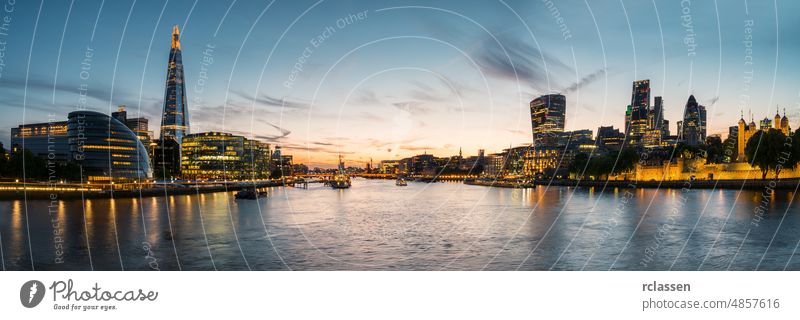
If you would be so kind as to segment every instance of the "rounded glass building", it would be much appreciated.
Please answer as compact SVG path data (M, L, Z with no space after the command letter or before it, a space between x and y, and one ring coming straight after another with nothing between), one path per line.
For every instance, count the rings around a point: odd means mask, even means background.
M69 113L67 122L69 147L72 159L82 166L83 177L84 181L92 183L131 182L143 182L152 179L152 172L148 155L146 149L134 132L120 121L102 113L90 111L77 111Z

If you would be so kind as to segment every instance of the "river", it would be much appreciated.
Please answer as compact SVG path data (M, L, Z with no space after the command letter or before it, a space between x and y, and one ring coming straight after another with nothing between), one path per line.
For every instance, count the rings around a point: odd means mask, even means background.
M335 190L313 183L308 189L273 187L266 198L258 200L234 200L233 192L138 198L52 201L0 201L0 245L4 270L527 270L800 270L800 258L796 252L800 235L799 201L789 191L777 191L765 199L760 191L693 189L613 189L540 186L534 189L508 189L466 185L454 182L428 183L410 182L407 187L396 187L393 180L354 179L351 189Z

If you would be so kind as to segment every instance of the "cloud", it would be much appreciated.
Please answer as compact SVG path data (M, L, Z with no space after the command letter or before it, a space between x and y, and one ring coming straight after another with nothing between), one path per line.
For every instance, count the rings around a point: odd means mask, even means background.
M527 136L530 135L530 132L528 131L513 129L506 129L506 131L512 133L512 134L521 135Z
M234 91L233 93L241 98L251 102L255 101L256 102L262 105L285 108L296 109L308 109L310 106L310 104L304 102L288 100L286 97L278 98L263 94L258 97L256 97L247 93L239 91Z
M52 93L54 86L52 81L43 79L37 76L32 76L27 79L14 77L3 78L3 89L23 89L27 86L28 90L50 91ZM89 84L85 94L89 97L97 99L107 101L111 95L111 91L109 88L99 87ZM62 81L56 84L55 89L57 91L74 94L78 95L80 84L71 83ZM129 96L128 94L122 93L118 93L117 96Z
M363 111L359 113L358 117L365 120L372 121L385 121L386 119L372 113L364 111Z
M417 88L411 90L409 94L410 97L416 100L429 101L442 101L448 98L444 95L440 94L436 88L420 81L411 81Z
M415 152L422 151L435 150L436 148L429 146L424 145L422 146L404 145L399 146L400 151L401 150L412 151L417 151Z
M708 101L709 106L713 106L717 103L720 98L719 96L716 96L714 97Z
M505 36L500 36L497 42L489 37L479 45L476 61L483 71L490 75L500 78L524 82L529 86L538 90L548 90L548 74L572 69L558 59L543 52L531 45L518 39Z
M602 76L606 73L606 69L599 69L592 73L583 77L579 81L568 86L562 89L561 92L564 94L571 93L577 91L581 87L585 86L598 80Z
M391 104L396 108L408 112L412 114L422 114L430 112L430 109L424 106L424 103L417 101L407 101L403 102L397 102Z
M355 154L355 151L349 151L343 150L339 148L331 148L328 146L311 146L311 144L285 143L280 145L282 149L302 151L319 153L340 154L344 155L349 154Z
M355 97L353 101L359 104L368 105L378 105L382 103L375 92L371 90L361 90L357 92Z

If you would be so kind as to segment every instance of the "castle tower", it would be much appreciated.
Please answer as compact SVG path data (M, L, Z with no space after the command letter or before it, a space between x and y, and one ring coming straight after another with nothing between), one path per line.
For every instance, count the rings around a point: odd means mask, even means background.
M789 125L789 120L786 116L786 112L784 107L784 114L780 121L781 129L784 133L784 134L788 136L790 133L791 135L791 129Z
M747 126L744 119L742 114L740 120L738 121L737 142L737 161L741 162L745 160L744 149L746 142L747 131Z

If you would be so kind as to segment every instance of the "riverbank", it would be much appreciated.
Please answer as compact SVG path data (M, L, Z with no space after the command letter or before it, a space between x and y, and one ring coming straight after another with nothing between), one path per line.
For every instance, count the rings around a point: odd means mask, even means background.
M20 184L4 185L0 188L0 200L20 200L24 199L33 200L37 199L54 200L83 199L122 198L129 198L159 196L186 195L232 191L236 191L244 189L276 187L286 185L281 181L264 181L252 183L243 182L197 185L174 185L166 184L134 189L114 190L110 188L89 188L61 187L49 187L41 184L29 183L24 186Z
M465 179L463 184L472 185L483 186L505 188L535 188L536 184L529 182L524 182L501 180L494 180L472 179Z
M651 188L674 189L690 188L693 189L748 189L748 190L769 188L776 189L795 190L800 183L800 179L783 179L779 180L692 180L648 181L616 180L605 181L591 180L569 180L535 181L537 185L565 186L574 187L598 187L621 188Z

